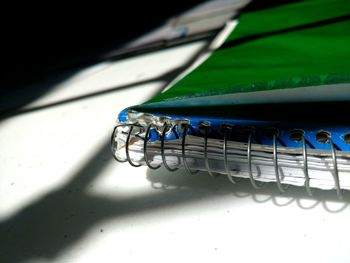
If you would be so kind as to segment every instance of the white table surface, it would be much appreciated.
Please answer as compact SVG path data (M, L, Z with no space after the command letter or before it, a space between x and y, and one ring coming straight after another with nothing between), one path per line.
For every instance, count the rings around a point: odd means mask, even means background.
M212 178L206 173L189 176L182 170L171 174L163 169L152 171L145 167L135 168L126 163L121 164L114 161L109 150L109 137L118 112L128 106L141 103L156 94L165 85L165 80L149 81L182 65L203 47L203 41L134 58L97 65L80 72L57 84L25 108L34 110L13 116L0 122L0 262L196 262L350 262L349 198L339 202L333 192L316 191L315 197L308 197L303 188L291 187L286 194L280 195L273 183L263 190L254 190L246 180L234 186L224 177ZM92 93L96 95L82 97ZM78 97L82 99L69 100Z

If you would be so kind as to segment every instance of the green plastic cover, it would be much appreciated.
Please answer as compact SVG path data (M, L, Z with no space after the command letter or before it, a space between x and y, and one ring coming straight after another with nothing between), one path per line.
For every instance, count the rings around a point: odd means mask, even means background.
M137 106L138 110L167 107L215 106L274 103L334 101L350 101L350 0L308 0L306 1L293 1L261 9L248 9L239 17L238 24L225 41L205 62L164 92L142 105Z

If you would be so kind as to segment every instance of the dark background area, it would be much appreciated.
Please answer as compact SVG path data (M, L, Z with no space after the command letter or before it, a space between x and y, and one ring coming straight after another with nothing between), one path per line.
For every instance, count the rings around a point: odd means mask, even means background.
M2 7L3 14L1 26L2 51L1 49L2 65L5 69L1 87L2 91L20 87L47 77L52 73L61 70L75 68L93 63L106 53L116 50L132 40L160 26L170 18L187 10L204 1L200 0L178 0L176 1L126 1L94 2L86 1L82 3L62 2L31 3L13 2Z
M7 89L34 82L46 77L51 73L59 70L79 67L93 63L100 59L104 54L117 50L125 44L162 25L170 18L190 9L197 5L207 1L201 0L151 1L132 1L127 1L45 1L39 2L3 1L1 8L0 25L1 47L1 64L5 69L1 81L1 90ZM298 0L256 0L247 5L246 10L253 10L270 7Z

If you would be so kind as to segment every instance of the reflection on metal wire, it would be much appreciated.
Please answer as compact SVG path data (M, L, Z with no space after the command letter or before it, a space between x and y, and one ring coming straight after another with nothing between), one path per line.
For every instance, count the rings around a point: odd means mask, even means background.
M149 138L151 128L153 128L151 127L156 125L152 124L152 123L148 125L145 136L144 143L143 152L144 150L144 158L146 165L151 169L155 169L153 170L160 168L161 166L162 165L152 166L150 163L148 159L147 152L147 146Z
M132 127L138 124L118 124L120 125L116 125L113 130L110 141L110 147L112 154L113 158L119 162L127 162L127 159L123 160L120 159L116 156L115 151L116 153L115 144L115 139L118 129L118 128L122 127L126 127L130 126Z
M339 176L337 161L336 153L335 149L334 144L331 138L329 138L329 142L331 150L332 159L333 165L333 177L334 175L335 186L338 198L342 199L343 197L342 192L340 187Z
M182 142L182 156L183 164L186 170L189 174L194 174L198 172L199 171L192 171L189 167L186 158L186 148L185 150L186 142L186 138L189 125L188 124L184 124L184 128Z
M129 149L132 136L140 137L144 140L143 147L144 160L146 165L151 169L159 169L161 165L152 166L148 157L147 150L152 128L162 128L162 132L160 136L162 163L167 170L172 171L178 170L181 163L179 160L177 167L169 167L166 160L167 155L165 149L166 134L169 130L170 125L165 121L163 127L157 125L152 123L148 125L146 131L144 130L144 127L137 123L128 123L116 125L113 130L110 143L112 155L117 162L129 162L132 166L137 167L141 166L141 163L134 163L130 156ZM328 143L330 147L330 153L333 165L333 176L335 188L339 199L343 199L343 191L340 184L336 150L335 146L329 132L321 131L316 134L316 140L321 143ZM292 130L290 133L290 139L303 144L301 149L303 164L303 169L305 180L304 185L308 194L312 196L310 184L310 179L308 165L308 153L306 144L305 133L303 130ZM272 158L276 183L281 194L287 190L288 185L283 185L282 178L280 174L278 160L278 148L277 144L278 136L278 130L273 128L268 130L267 136L272 140ZM231 183L236 184L239 179L233 177L229 169L228 150L228 139L232 134L233 128L229 125L223 125L223 161L226 174ZM247 152L247 157L248 173L251 184L256 189L260 189L266 184L263 182L258 182L254 176L252 170L252 146L253 130L248 133ZM116 156L116 137L120 127L129 127L125 144L126 160L120 159ZM189 128L193 128L186 122L182 128L178 130L182 133L181 152L182 163L188 173L195 174L198 170L194 171L190 169L187 159L188 147L186 150L186 139ZM209 164L208 147L208 142L210 127L210 123L204 123L200 128L204 130L203 136L204 140L204 162L207 172L212 176L214 176ZM132 132L136 126L140 129L136 134ZM175 124L172 128L171 132L175 132L174 128L179 124ZM176 133L174 137L179 138L179 134ZM145 132L145 136L141 137L141 133ZM122 132L126 135L126 130Z
M130 139L132 131L135 126L130 126L130 128L127 136L125 148L126 150L126 154L127 160L130 164L131 165L135 167L139 167L142 165L140 164L134 164L131 159L130 156L129 151L129 147Z
M166 169L170 171L174 171L178 170L178 167L173 168L169 167L166 160L165 149L165 138L168 126L168 125L165 121L164 125L163 130L161 137L161 153L163 164Z
M237 179L232 178L234 177L232 176L228 166L228 162L227 145L227 138L232 132L232 127L226 125L223 127L224 131L223 130L224 138L223 148L224 160L224 165L227 177L232 184L235 184L239 182L240 181L237 177Z
M214 175L211 170L209 166L208 149L208 135L210 127L210 124L206 124L208 125L203 125L204 129L205 129L204 134L204 159L206 168L208 173L213 177Z
M279 173L278 161L277 152L277 135L275 132L273 135L273 161L275 173L275 175L277 186L280 192L282 193L286 191L288 187L288 185L284 187L283 187L281 183L281 179Z
M251 145L252 145L251 141L253 134L254 133L250 133L248 137L247 153L248 167L248 172L250 180L250 181L252 185L255 189L260 189L264 187L265 183L263 182L257 183L253 176L252 169L252 165L251 148L252 148Z

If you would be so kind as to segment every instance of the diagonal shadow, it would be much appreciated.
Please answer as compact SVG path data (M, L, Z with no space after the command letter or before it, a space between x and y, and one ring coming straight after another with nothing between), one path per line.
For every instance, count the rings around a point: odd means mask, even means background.
M266 190L255 190L249 184L248 179L236 186L232 186L224 177L217 177L213 184L213 178L203 173L192 176L183 176L183 171L180 171L175 175L162 169L155 171L148 170L147 178L156 189L159 185L160 190L153 193L135 196L131 196L127 199L117 200L106 197L89 195L86 190L93 187L93 182L111 159L107 141L97 150L95 155L91 157L74 177L66 184L60 188L47 194L37 201L26 207L8 219L0 223L0 262L21 262L33 259L44 259L51 260L57 257L64 250L73 245L82 238L86 231L94 229L99 233L101 229L101 222L112 218L116 219L121 216L138 214L170 206L179 205L186 203L207 200L219 195L233 195L232 201L251 195L256 203L263 203L271 201L278 206L286 206L296 201L301 208L310 209L321 203L327 210L326 201L335 199L335 195L329 194L316 195L314 206L304 208L298 199L305 196L304 189L294 188L291 194L287 194L288 200L282 204L276 197L280 195L272 183ZM345 200L345 205L338 211L328 211L331 212L340 212L346 208L349 200ZM261 198L258 194L263 194L268 196Z
M94 97L111 93L118 91L121 91L127 89L136 87L157 81L169 81L169 79L173 79L176 74L181 68L176 68L157 77L144 80L114 87L110 88L105 88L99 91L77 96L63 100L58 101L51 103L25 109L18 109L16 108L5 111L0 115L0 121L11 117L27 113L33 112L50 108L57 106L64 105L70 103L75 102L93 97Z
M10 218L0 223L0 262L21 262L33 259L44 259L51 260L58 256L62 251L68 248L81 239L86 231L95 228L99 233L102 228L98 226L101 221L122 216L149 211L170 205L179 204L211 197L210 191L200 192L190 190L167 192L161 191L154 194L135 196L131 196L126 200L117 200L99 196L92 196L86 193L86 189L93 187L92 182L101 172L111 158L108 143L104 143L96 153L67 184L56 190L47 194L37 201L26 207ZM214 188L211 194L216 194Z
M184 191L168 193L160 192L154 194L130 197L127 201L121 201L99 196L92 196L87 193L87 189L93 187L92 182L106 166L107 162L112 159L109 149L109 142L105 142L74 176L70 181L60 188L45 195L38 200L19 211L14 215L0 223L0 262L21 262L34 259L54 259L64 250L76 243L91 227L97 227L96 231L100 231L98 225L101 221L123 215L138 213L170 205L188 202L192 200L210 197L208 193L193 192L189 188L186 195ZM15 111L5 117L15 116L15 115L49 108L91 97L132 87L139 84L132 83L126 87L117 87L83 96L77 97L24 111ZM183 66L165 73L159 79L170 81L195 61L202 53L207 51L210 43L207 43L200 52L192 57ZM163 87L157 93L161 91Z
M181 73L194 63L197 59L205 53L209 51L211 41L207 41L205 45L196 53L187 60L184 64L180 66L170 70L159 76L152 78L140 81L114 87L110 88L105 88L99 91L77 96L63 100L51 103L25 109L19 108L24 105L17 106L11 109L4 111L0 111L0 121L19 115L23 114L42 110L70 103L75 102L86 99L111 93L137 87L143 85L154 82L159 81L165 82L165 85L161 85L161 87L153 94L149 97L152 97L158 94L170 83ZM214 36L211 37L214 38Z
M179 205L190 202L209 199L218 194L232 194L240 197L240 192L246 188L244 184L234 188L225 181L218 178L217 183L208 182L208 177L181 177L182 182L174 181L174 176L169 173L148 171L148 179L154 183L164 182L168 185L175 185L176 189L169 191L157 191L153 194L135 196L131 196L126 200L117 200L106 197L89 195L86 190L94 187L92 183L106 166L108 161L112 159L109 150L109 142L105 142L96 152L81 168L68 183L58 189L47 194L4 221L0 223L0 262L20 262L38 259L44 259L51 260L55 258L63 251L73 245L81 239L87 231L96 228L96 232L101 230L99 225L102 221L127 215L148 212L174 204ZM76 101L83 98L78 97L56 104L35 110L40 110ZM176 71L184 68L179 69L166 73L163 77L173 78L180 72ZM199 55L195 55L183 68L187 67ZM108 91L100 91L107 93L116 91L112 89ZM88 95L97 96L102 93ZM169 181L171 175L173 181Z

